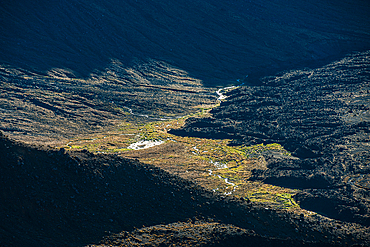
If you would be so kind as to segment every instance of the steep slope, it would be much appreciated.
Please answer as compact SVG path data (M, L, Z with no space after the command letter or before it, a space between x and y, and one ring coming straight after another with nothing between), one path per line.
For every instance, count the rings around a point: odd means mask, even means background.
M122 121L142 121L126 117L131 110L139 115L149 115L155 118L187 115L215 103L216 99L204 85L211 86L241 82L249 83L258 82L259 76L273 73L282 69L309 66L316 66L350 51L370 49L370 5L368 1L298 1L246 1L238 0L225 2L209 0L179 1L122 1L110 0L106 1L68 0L53 2L41 0L36 2L4 0L0 7L0 129L18 140L55 144L80 135L115 130Z
M321 217L307 217L265 209L257 204L250 204L235 198L224 198L199 188L192 183L171 175L157 168L113 155L95 155L86 151L65 153L63 149L55 150L44 147L31 146L12 141L1 134L0 139L0 218L2 223L0 229L0 246L81 246L91 243L97 243L105 236L146 226L154 226L141 231L125 232L109 238L123 243L130 240L138 241L135 236L146 239L154 238L160 243L171 237L170 243L189 243L189 239L202 239L202 243L206 245L220 241L225 244L249 242L272 246L279 246L283 243L310 246L327 246L331 243L341 245L346 242L350 244L366 244L369 238L367 229L355 224L345 224ZM206 221L195 223L187 220L201 217ZM180 235L173 239L174 229L180 230ZM180 229L191 227L181 235ZM212 234L214 230L222 235ZM209 219L219 221L219 225ZM102 243L110 243L108 238Z
M370 41L370 22L368 16L370 5L367 0L345 1L284 1L262 0L252 1L236 0L227 2L207 0L154 1L150 0L140 1L129 0L123 1L111 0L107 1L65 0L52 2L41 0L36 2L4 0L0 7L0 62L16 67L45 72L54 68L69 69L78 77L88 77L95 69L104 70L112 59L117 59L129 67L133 61L146 61L150 59L165 61L190 73L193 77L204 80L208 84L224 84L228 81L268 72L279 71L283 69L313 65L351 51L369 49Z

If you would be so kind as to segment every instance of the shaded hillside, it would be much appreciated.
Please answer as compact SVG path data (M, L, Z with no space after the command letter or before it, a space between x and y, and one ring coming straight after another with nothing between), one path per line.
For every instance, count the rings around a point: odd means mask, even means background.
M159 246L165 244L239 245L246 243L267 246L290 245L294 246L369 245L369 119L369 52L358 53L324 67L319 67L325 62L351 52L370 50L370 2L365 0L323 1L230 1L196 0L162 1L106 0L17 1L3 0L0 6L0 128L16 139L31 142L55 143L74 137L88 138L87 134L98 133L103 140L106 134L142 136L124 132L133 122L137 127L145 122L179 117L209 108L217 101L213 90L210 86L232 84L237 80L249 85L230 92L228 100L212 111L213 118L197 119L191 118L177 134L234 139L234 145L278 142L299 158L289 160L273 156L267 158L267 170L253 169L253 180L300 189L295 198L303 208L321 213L329 218L311 212L299 215L245 199L213 193L156 167L114 155L94 154L87 151L67 151L21 143L0 134L0 246L83 246L89 244L124 245L132 240ZM258 80L262 76L286 69L300 69L307 66L318 68L297 70Z
M234 247L239 246L243 247L262 246L266 247L281 246L335 246L341 244L335 243L300 242L294 239L280 239L257 235L253 230L247 230L231 225L220 224L216 222L194 221L187 222L178 222L166 225L158 225L137 229L131 232L122 232L118 234L114 234L106 238L98 245L89 245L89 247L102 247L115 246L113 247L136 246L140 247L143 246L151 247L160 246L187 246L202 247L206 246L221 247Z
M255 79L282 69L309 66L315 66L349 51L370 49L370 22L368 15L370 8L368 1L315 1L256 1L251 2L239 0L226 2L209 0L179 1L122 1L110 0L106 1L66 0L54 2L41 0L37 2L4 0L0 7L0 128L13 138L32 143L47 143L55 145L72 138L88 134L117 130L120 123L146 121L142 116L149 116L153 119L189 115L216 102L216 96L211 88L205 89L203 85L235 84L236 80L252 83L259 82ZM134 112L139 118L128 114Z
M223 84L238 78L290 68L313 65L351 51L370 49L370 22L368 16L370 5L367 0L345 1L281 1L263 0L252 1L236 0L227 2L207 0L154 1L150 0L140 1L129 0L123 1L112 0L106 1L69 0L57 1L18 1L4 0L0 7L0 62L19 68L23 68L45 72L53 68L70 69L77 76L88 77L95 69L104 70L112 59L117 59L129 67L133 61L146 61L150 59L165 61L190 73L193 77L202 79L209 84Z
M303 189L304 192L296 194L296 198L303 208L319 212L333 218L370 225L370 205L368 199L370 195L370 148L368 144L370 136L370 51L352 55L323 67L312 70L296 70L265 78L261 82L262 86L251 86L241 87L230 92L226 101L219 107L212 110L213 117L201 119L189 119L182 130L172 130L173 134L199 136L211 138L234 138L234 145L250 145L260 143L280 143L298 159L283 159L276 157L267 157L268 170L258 169L254 170L252 179L286 187Z
M185 243L191 238L201 237L204 244L210 244L220 240L226 247L229 240L233 243L249 242L254 243L265 243L271 246L278 246L282 243L292 243L296 246L326 246L330 243L337 245L348 243L366 244L368 238L366 229L358 225L345 224L321 217L307 217L265 209L256 204L250 204L235 198L225 198L200 189L192 183L173 176L155 167L141 164L137 161L125 159L112 155L95 155L85 151L65 153L64 149L56 150L26 145L12 141L1 135L0 140L0 218L2 223L0 230L0 246L81 246L91 243L97 243L105 236L146 226L163 225L158 227L164 229L159 231L147 229L147 234L141 238L152 234L152 238L162 238L162 242L174 232L167 229L191 226L188 220L196 217L208 220L177 237L170 243ZM119 237L116 241L125 241L125 236L135 236L141 232L122 232L121 235L113 235L112 239ZM234 226L215 225L209 218ZM212 235L213 228L222 234Z
M200 81L191 77L184 71L173 67L165 63L153 61L128 68L118 61L112 61L109 67L102 71L92 74L88 79L79 79L71 78L68 70L54 69L46 75L34 73L30 71L9 66L0 66L0 129L18 140L34 143L60 143L66 139L88 134L116 130L122 122L138 123L182 116L196 112L202 107L216 103L216 97L212 90L203 88Z

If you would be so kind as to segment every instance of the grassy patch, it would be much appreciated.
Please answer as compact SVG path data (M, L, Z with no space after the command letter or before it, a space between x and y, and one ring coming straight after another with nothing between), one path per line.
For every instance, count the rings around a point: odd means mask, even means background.
M137 158L141 161L155 165L170 172L175 173L187 179L195 181L206 188L226 195L231 194L235 196L248 198L252 201L259 202L276 208L295 209L299 207L292 198L296 191L275 186L268 185L261 182L254 182L248 181L254 168L266 169L262 155L272 151L281 155L291 155L279 144L261 144L250 146L228 146L229 140L220 140L191 137L178 137L167 132L171 129L181 128L188 117L204 117L208 115L211 108L202 108L196 113L186 117L164 121L155 121L143 123L123 122L118 126L117 131L87 138L72 141L67 145L72 149L86 149L93 152L118 153L123 156ZM131 150L126 148L131 144L141 140L161 140L166 143L154 148L139 150Z

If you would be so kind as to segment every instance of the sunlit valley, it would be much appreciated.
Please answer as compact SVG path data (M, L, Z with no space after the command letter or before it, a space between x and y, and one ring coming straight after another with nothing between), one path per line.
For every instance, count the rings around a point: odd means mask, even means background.
M175 1L84 1L67 0L58 2L38 2L6 1L0 5L0 126L0 246L353 246L369 246L370 220L370 22L368 16L370 5L367 1L312 1L308 3L303 1Z

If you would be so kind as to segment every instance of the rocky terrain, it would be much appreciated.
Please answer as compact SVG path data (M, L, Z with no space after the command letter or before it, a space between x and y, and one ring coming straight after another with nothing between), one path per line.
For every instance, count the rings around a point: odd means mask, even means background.
M114 155L96 154L85 151L74 152L27 145L9 140L6 136L0 135L0 168L1 204L0 216L2 220L0 246L80 246L102 242L100 246L159 246L185 245L204 246L228 246L243 245L247 242L267 246L279 246L283 244L298 246L364 245L368 244L369 232L363 226L332 220L318 215L314 217L299 216L283 211L277 211L266 209L261 205L248 202L237 198L220 196L205 190L191 182L169 174L158 168Z
M55 69L46 75L8 66L0 67L0 108L2 113L0 117L0 130L5 131L14 138L31 143L46 143L54 145L61 143L69 138L116 129L123 121L139 123L169 118L180 117L200 110L198 109L215 103L216 97L210 93L212 89L203 88L200 81L190 77L186 72L162 62L152 62L135 66L131 68L125 68L120 62L115 61L104 71L93 74L87 79L76 79L67 70Z
M355 54L321 68L289 71L276 76L266 77L260 81L258 86L244 86L231 91L226 101L211 111L212 117L200 119L189 119L181 130L172 130L173 134L214 138L227 138L234 139L233 145L250 145L258 143L280 143L298 159L282 159L282 157L266 156L268 169L255 169L250 180L262 180L267 183L304 190L295 197L303 208L319 212L333 218L369 225L369 199L370 187L369 173L370 103L370 65L369 52Z
M3 0L0 8L0 246L243 246L247 244L266 246L369 246L370 209L369 198L369 107L370 5L368 0L318 1L235 0L231 1L195 0L124 0L105 0L17 1Z
M209 95L210 90L202 86L214 87L221 85L235 84L237 80L242 81L247 77L251 80L286 69L293 69L309 66L320 66L349 52L367 50L370 46L369 17L370 6L367 1L361 0L333 3L329 1L291 2L258 1L248 2L237 0L230 3L209 0L181 1L147 1L140 3L133 1L87 1L65 0L57 3L40 0L37 5L26 1L4 1L0 8L0 129L18 140L42 143L56 144L77 136L113 130L130 109L139 115L150 115L159 118L163 116L183 116L213 102L215 98ZM137 117L134 122L143 120Z

